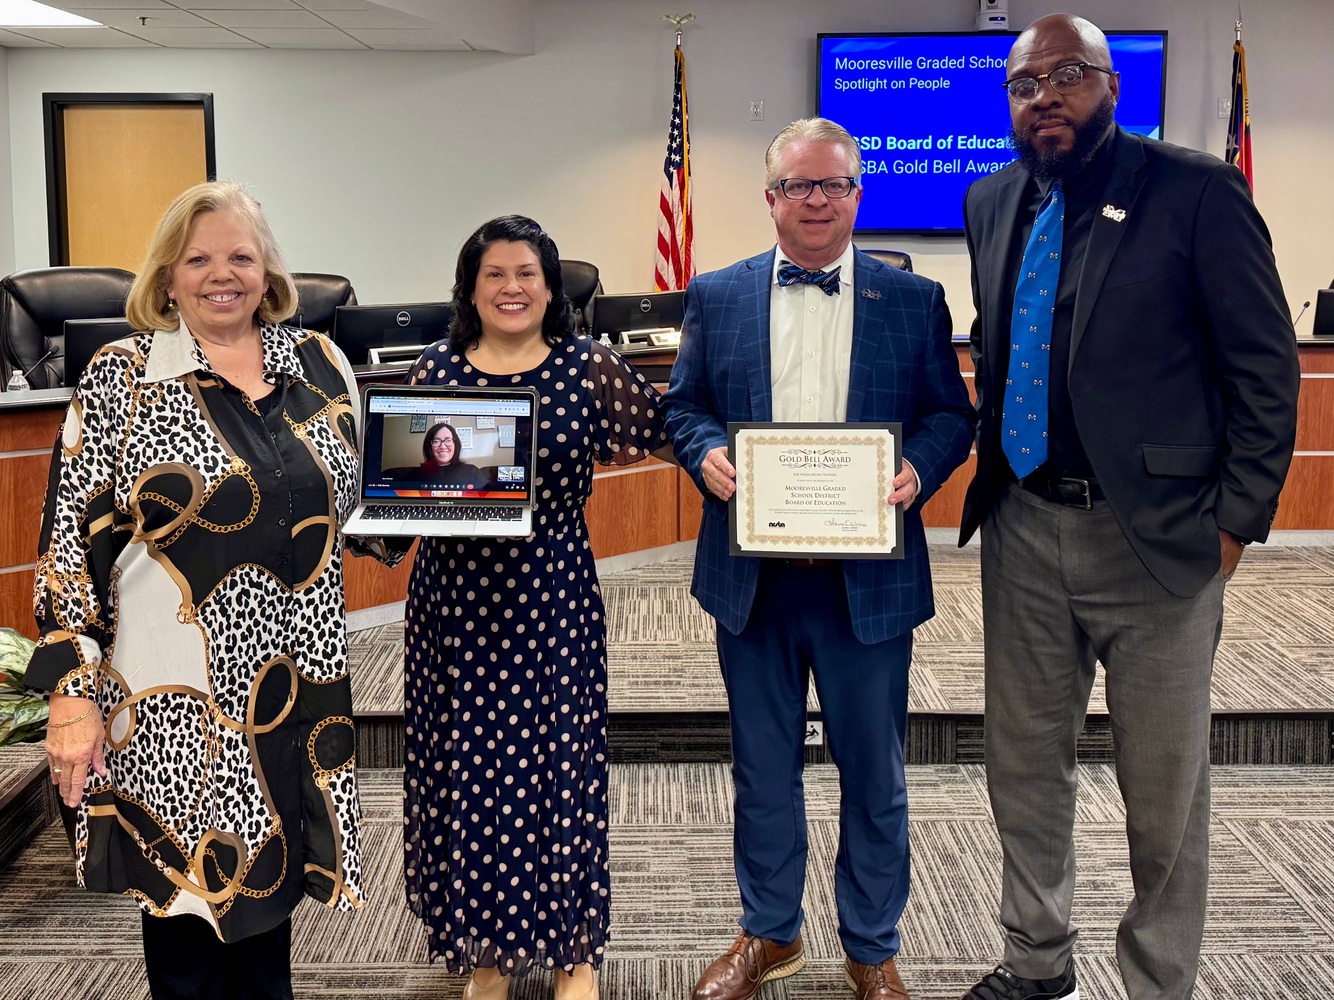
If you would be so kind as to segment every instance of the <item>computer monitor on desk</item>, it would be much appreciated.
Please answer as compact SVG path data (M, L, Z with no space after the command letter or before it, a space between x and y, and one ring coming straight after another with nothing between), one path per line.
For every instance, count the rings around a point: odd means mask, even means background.
M1313 335L1322 338L1334 338L1334 288L1319 290L1317 294L1316 307L1313 322Z
M451 303L428 303L338 306L332 337L354 366L367 364L371 348L425 347L446 336L453 311Z
M675 347L679 341L679 334L683 320L684 290L633 294L601 294L596 296L593 305L594 335L617 348L620 353L627 353L626 349L647 351Z
M77 386L79 378L97 351L107 344L132 336L135 331L132 325L125 318L85 318L64 321L64 348L65 358L64 383L68 388Z

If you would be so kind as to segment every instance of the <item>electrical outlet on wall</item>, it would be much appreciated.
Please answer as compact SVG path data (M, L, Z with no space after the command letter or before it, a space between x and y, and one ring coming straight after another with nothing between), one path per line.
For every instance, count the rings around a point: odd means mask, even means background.
M752 121L764 121L764 102L760 100L749 102L749 119Z

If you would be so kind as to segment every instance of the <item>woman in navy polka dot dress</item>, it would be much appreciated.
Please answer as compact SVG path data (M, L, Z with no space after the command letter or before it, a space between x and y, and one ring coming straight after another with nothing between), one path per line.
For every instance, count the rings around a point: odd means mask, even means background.
M538 968L553 969L558 1000L594 1000L608 924L605 616L582 510L592 488L593 463L630 464L665 445L658 393L615 353L574 332L573 311L563 291L557 247L534 221L513 215L486 223L466 241L459 257L453 296L456 312L448 338L427 349L412 368L413 383L536 387L539 394L534 534L519 539L423 538L413 568L405 616L406 650L405 870L409 905L428 928L430 957L469 977L464 1000L502 1000L512 978Z

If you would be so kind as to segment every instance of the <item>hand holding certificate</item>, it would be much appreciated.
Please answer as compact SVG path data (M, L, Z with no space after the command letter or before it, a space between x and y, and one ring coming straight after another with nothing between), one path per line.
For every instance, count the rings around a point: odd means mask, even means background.
M732 528L731 551L737 555L812 558L902 558L903 508L887 504L895 477L902 465L902 425L885 423L807 424L785 423L729 423L728 428L731 457L737 469L735 494L730 510Z

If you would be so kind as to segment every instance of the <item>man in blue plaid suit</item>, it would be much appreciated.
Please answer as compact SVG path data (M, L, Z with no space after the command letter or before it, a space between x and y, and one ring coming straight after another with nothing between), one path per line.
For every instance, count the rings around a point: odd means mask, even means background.
M727 953L708 967L694 989L694 1000L746 1000L766 981L795 973L805 962L800 932L807 847L802 782L807 687L813 672L834 761L840 769L842 802L835 886L849 985L864 1000L907 997L892 961L899 948L898 925L909 891L907 803L903 769L912 629L935 613L920 508L969 454L975 418L950 339L951 322L940 284L885 265L853 248L850 239L861 194L861 157L853 137L833 122L809 118L780 131L766 154L766 196L777 231L777 249L692 280L686 292L683 338L666 397L666 420L676 453L705 498L692 593L717 622L719 659L729 698L735 789L735 867L742 904L741 933ZM729 421L843 422L902 422L904 464L888 500L906 507L903 560L792 560L729 555L728 501L736 490L725 430Z

